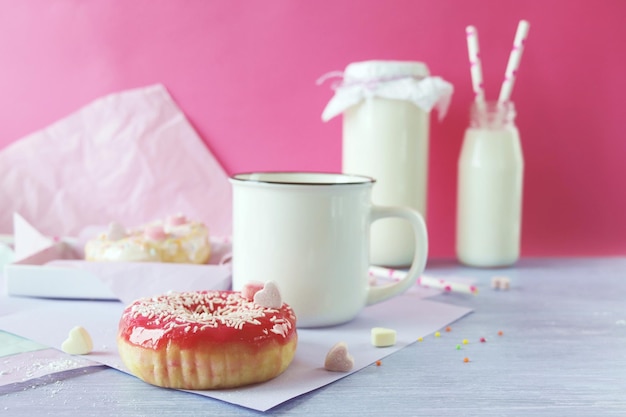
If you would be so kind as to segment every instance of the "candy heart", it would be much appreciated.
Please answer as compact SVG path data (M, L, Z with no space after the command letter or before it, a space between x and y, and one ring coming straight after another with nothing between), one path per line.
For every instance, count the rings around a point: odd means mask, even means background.
M371 342L373 346L378 347L386 347L395 345L397 332L395 330L386 328L379 327L375 327L371 329Z
M187 223L189 221L188 220L185 215L181 214L176 214L178 215L170 216L167 220L167 224L170 226L179 226Z
M241 292L243 297L249 300L254 300L254 297L256 293L263 289L264 285L262 282L256 281L251 281L247 283L246 283L242 289Z
M496 289L507 290L510 288L510 281L508 277L502 276L494 276L496 277L492 277L492 281L491 282L492 288Z
M329 371L340 372L349 372L353 368L354 364L354 360L352 356L348 353L348 348L346 342L339 342L332 347L327 354L324 367Z
M69 354L78 355L88 354L92 351L93 347L93 343L90 335L87 330L80 326L75 326L77 327L72 328L67 339L63 343L61 347L63 351Z
M108 240L113 241L121 240L127 236L127 232L124 226L117 222L111 222L108 227L106 236Z
M253 299L255 303L263 307L270 308L280 308L282 305L282 301L280 293L275 283L271 281L265 283L263 288L255 293Z
M145 236L150 240L157 241L161 240L165 240L167 236L162 226L147 226L144 232Z

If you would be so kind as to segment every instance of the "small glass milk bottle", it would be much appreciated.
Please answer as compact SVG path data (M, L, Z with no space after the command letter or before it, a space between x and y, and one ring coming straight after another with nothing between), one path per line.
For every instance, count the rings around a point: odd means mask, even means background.
M470 126L466 129L458 164L457 222L456 229L456 251L458 260L465 265L480 267L499 267L512 265L518 260L520 253L523 175L524 164L518 129L515 124L515 108L513 102L475 102L470 111Z
M438 109L440 118L444 116L453 92L452 85L439 77L431 76L426 63L410 61L364 61L349 64L341 74L343 81L335 88L336 92L322 114L322 120L327 121L339 114L343 114L342 145L342 171L346 173L368 175L376 180L372 196L374 203L382 205L407 206L419 211L426 219L428 170L430 113L433 108ZM383 219L372 224L370 243L370 259L373 264L398 267L411 265L413 258L415 244L411 230L406 221L399 219Z

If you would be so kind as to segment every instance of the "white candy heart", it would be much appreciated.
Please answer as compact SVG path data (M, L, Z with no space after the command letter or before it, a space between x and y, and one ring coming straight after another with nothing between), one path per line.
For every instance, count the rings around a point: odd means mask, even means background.
M282 301L280 293L276 285L273 281L269 281L265 283L263 288L255 293L253 299L255 303L263 307L270 308L275 308L277 309L282 307Z
M92 339L90 335L85 328L80 326L76 326L70 330L68 338L64 341L61 347L63 351L69 354L76 355L82 355L87 354L91 352L93 348L93 344Z
M124 238L128 235L126 230L124 226L117 222L111 222L108 227L108 230L106 235L107 239L111 241L115 241L120 240Z
M348 353L348 345L344 342L339 342L332 347L327 354L324 366L326 370L337 372L349 372L353 368L354 364L354 360L352 356Z

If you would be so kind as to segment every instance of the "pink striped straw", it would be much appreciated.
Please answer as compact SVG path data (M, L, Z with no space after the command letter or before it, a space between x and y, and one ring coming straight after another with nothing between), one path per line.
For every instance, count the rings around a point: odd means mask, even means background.
M529 31L529 24L526 20L521 20L518 25L517 30L507 66L503 83L502 84L498 100L499 103L503 103L510 100L510 97L512 92L522 56L526 39Z
M473 26L469 25L466 29L468 52L472 84L475 95L475 101L481 103L485 101L484 85L480 55L477 29Z
M429 288L441 290L445 292L456 292L477 295L478 293L478 288L473 285L457 282L429 276L424 276L424 275L417 279L417 285ZM406 277L407 273L408 272L400 270L375 266L371 266L369 272L371 276L387 279L400 280Z

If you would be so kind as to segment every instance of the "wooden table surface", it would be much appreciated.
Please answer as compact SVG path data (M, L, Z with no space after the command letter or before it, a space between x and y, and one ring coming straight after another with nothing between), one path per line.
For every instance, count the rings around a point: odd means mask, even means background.
M76 371L18 385L0 387L0 416L21 416L75 415L80 416L233 416L238 415L349 416L387 415L397 416L626 416L626 258L573 258L569 259L523 259L514 269L468 269L450 261L430 261L426 272L432 275L453 273L477 278L480 295L443 294L435 300L473 308L475 312L450 325L451 331L442 331L440 338L431 335L384 359L380 366L372 365L335 383L296 398L263 413L187 393L153 387L123 373L104 367ZM490 288L491 278L498 275L508 276L512 285L509 291L497 291Z

